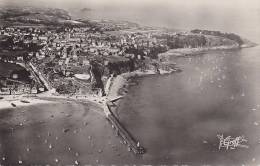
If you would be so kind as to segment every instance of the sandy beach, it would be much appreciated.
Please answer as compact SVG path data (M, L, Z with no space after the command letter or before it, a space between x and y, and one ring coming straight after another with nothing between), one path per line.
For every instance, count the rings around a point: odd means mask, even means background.
M30 97L30 98L19 96L14 97L12 96L4 96L4 98L0 100L0 110L2 109L17 108L30 106L35 105L47 104L54 103L54 101L50 101L46 100L38 99Z

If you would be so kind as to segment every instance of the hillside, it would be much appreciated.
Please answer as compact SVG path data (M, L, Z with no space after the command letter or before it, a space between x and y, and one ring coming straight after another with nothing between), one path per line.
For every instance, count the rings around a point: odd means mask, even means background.
M52 25L56 26L65 25L71 25L91 27L94 29L98 30L107 31L111 31L125 29L132 27L138 27L138 24L126 21L103 20L99 20L85 19L78 18L74 20L68 11L62 9L50 8L46 8L24 7L8 7L2 8L0 6L0 25L6 25L10 26L15 25L26 25L30 26L37 25L48 25L46 26ZM82 12L88 12L92 10L89 8L84 8L79 11Z
M69 25L73 25L87 27L94 31L107 32L115 32L117 33L121 30L128 30L135 33L139 32L142 33L151 32L145 26L141 26L137 24L128 21L104 20L82 19L73 20L71 16L68 11L62 9L50 8L21 7L9 7L1 8L0 6L0 23L3 25L26 25L30 26L35 25L52 25L56 26ZM255 44L233 33L224 33L219 31L215 31L203 30L196 29L191 31L191 33L184 34L180 33L177 35L169 35L163 36L159 35L159 37L167 41L167 45L172 49L189 47L190 48L202 47L231 46L237 45L240 47L246 47L255 46ZM84 8L79 11L84 12L88 12L92 10L89 8ZM166 29L160 28L158 30L158 34L159 34ZM171 34L171 32L168 33Z
M13 23L15 22L22 23L41 24L61 23L65 21L71 20L71 17L67 11L61 9L45 8L24 7L23 8L19 7L18 7L7 7L3 8L0 8L0 18L1 22Z
M218 31L214 31L206 30L194 29L196 30L191 30L192 33L196 34L200 34L208 36L213 36L217 39L225 39L226 41L229 40L236 42L240 47L252 47L257 45L257 44L250 41L239 36L239 35L232 33L225 33ZM224 43L223 45L225 45Z

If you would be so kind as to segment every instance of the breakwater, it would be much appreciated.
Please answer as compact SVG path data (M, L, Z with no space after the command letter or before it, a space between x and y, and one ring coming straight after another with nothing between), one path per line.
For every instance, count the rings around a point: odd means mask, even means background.
M117 135L121 137L123 139L124 145L125 143L128 147L128 150L131 151L132 151L136 154L143 154L145 153L145 149L141 146L139 142L134 139L128 131L124 128L116 117L111 110L109 104L110 106L109 102L105 102L107 103L104 103L104 111L106 115L107 118L112 125L112 129L113 127L116 131Z

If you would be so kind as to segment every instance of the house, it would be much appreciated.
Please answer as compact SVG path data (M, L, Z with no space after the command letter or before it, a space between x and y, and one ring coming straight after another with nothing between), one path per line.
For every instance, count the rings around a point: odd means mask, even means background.
M44 87L40 87L38 88L40 92L44 92L45 91Z
M30 85L31 86L30 84L26 84L23 89L23 93L30 93L31 91Z
M11 90L11 89L15 89L15 83L13 82L7 81L6 87Z
M0 94L3 95L10 95L11 93L10 89L6 87L2 87L1 89L0 87Z
M82 65L85 66L89 66L90 65L90 61L85 59L85 60L82 61Z
M17 59L18 62L23 62L24 60L23 56L18 56Z
M39 40L43 41L47 41L48 39L48 37L46 36L39 36Z
M36 87L32 87L31 90L31 94L37 94L38 92L37 88Z
M64 63L64 60L59 60L58 63L61 67Z

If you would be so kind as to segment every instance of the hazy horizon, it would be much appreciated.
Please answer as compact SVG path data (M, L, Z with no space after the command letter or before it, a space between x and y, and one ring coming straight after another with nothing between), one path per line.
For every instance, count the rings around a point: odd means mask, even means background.
M65 9L74 14L80 15L80 17L90 17L96 19L103 19L126 20L148 25L174 28L179 29L192 29L196 28L218 30L237 33L244 37L256 42L260 43L260 1L256 0L227 0L229 1L221 0L217 1L211 0L195 0L191 1L187 0L163 0L159 1L151 0L107 0L11 0L0 0L0 6L5 6L9 5L18 6L52 7ZM89 8L93 10L91 12L81 13L77 12L83 8Z

